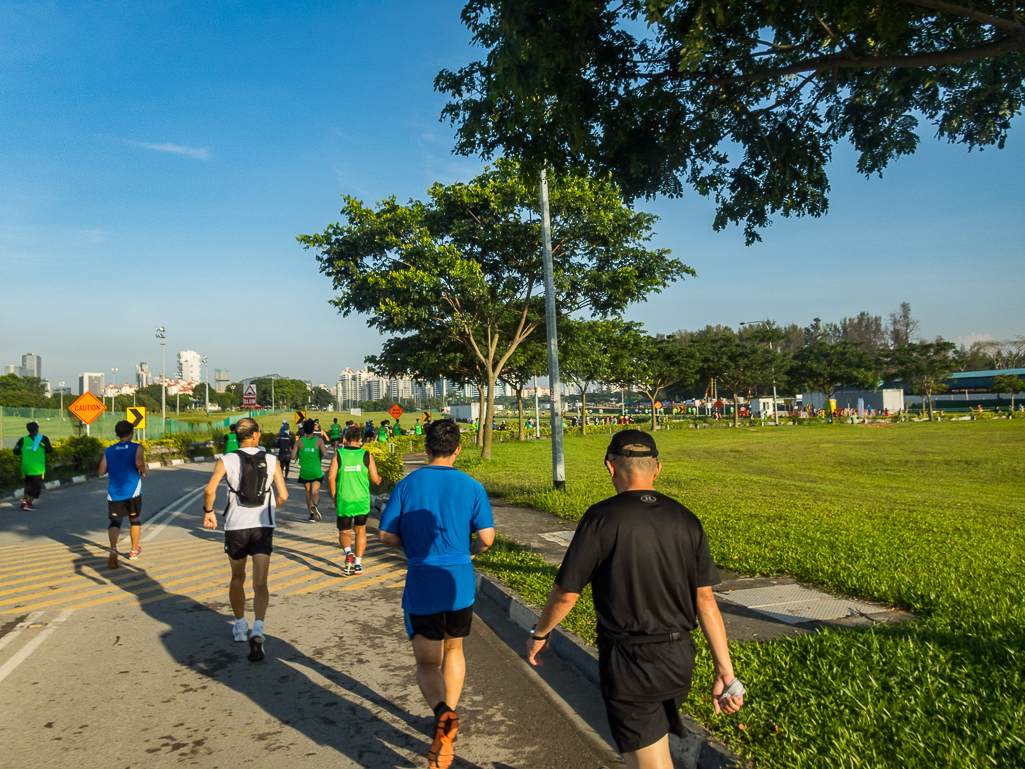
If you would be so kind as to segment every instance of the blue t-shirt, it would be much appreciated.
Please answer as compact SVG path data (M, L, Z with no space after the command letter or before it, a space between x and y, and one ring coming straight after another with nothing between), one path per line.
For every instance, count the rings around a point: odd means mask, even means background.
M380 520L380 530L400 536L409 562L402 603L403 609L411 614L424 615L463 609L473 604L475 593L474 573L469 550L471 532L494 527L490 503L482 485L459 470L442 466L426 466L410 474L393 489Z
M137 451L140 444L133 442L119 442L112 445L105 450L105 456L109 478L108 485L108 500L113 501L127 500L141 495L141 477L135 463Z

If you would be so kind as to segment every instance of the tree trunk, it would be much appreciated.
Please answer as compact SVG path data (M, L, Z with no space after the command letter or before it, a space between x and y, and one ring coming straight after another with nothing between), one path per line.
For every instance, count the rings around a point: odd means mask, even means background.
M651 404L651 423L652 431L657 431L656 412L655 405L658 388L651 393L644 391L647 396Z
M518 438L521 442L526 440L525 433L525 427L524 420L522 395L523 391L523 385L516 388L516 394L518 413L518 422L519 434Z
M586 435L587 418L586 403L586 388L581 390L582 401L581 410L581 434Z
M482 459L491 459L492 455L492 447L493 437L492 422L494 411L495 387L496 377L494 373L489 373L487 386L486 413L484 416L483 431L483 443L481 455Z
M484 432L486 395L483 381L478 381L479 399L479 417L476 441L476 446L483 446L484 442Z
M735 428L739 428L739 404L737 392L733 392L732 398L734 407L733 424Z
M932 397L932 392L927 390L928 408L928 421L934 421L934 413Z

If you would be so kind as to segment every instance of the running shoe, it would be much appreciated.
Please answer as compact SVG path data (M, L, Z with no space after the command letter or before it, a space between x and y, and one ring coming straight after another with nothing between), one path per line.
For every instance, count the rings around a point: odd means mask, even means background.
M316 523L316 519L312 514L308 520L308 523L312 524Z
M116 548L110 548L108 558L108 569L115 569L119 568L118 558L119 554Z
M428 766L432 769L447 769L452 764L454 757L454 752L452 744L458 730L458 717L455 711L449 710L441 714L436 721L436 732L428 753Z
M31 503L23 502L21 510L31 511L35 511L37 508Z
M343 569L343 573L347 576L352 575L354 571L354 565L355 559L354 554L350 551L346 556L344 565Z
M249 629L247 621L243 618L239 620L236 620L233 627L233 638L235 642L246 642L249 637Z
M262 635L256 635L251 632L248 639L250 650L248 660L252 662L261 661L265 658L265 654L263 650L264 638Z
M355 575L362 575L364 570L362 564L354 564L352 573Z
M322 516L319 510L317 505L312 505L311 508L312 517L318 522L322 520Z
M135 561L139 559L141 555L141 545L140 545L130 551L129 556L129 560Z

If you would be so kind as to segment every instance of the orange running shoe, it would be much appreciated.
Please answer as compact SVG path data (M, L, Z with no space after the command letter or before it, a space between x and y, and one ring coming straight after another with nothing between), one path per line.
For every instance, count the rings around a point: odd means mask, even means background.
M428 752L428 766L432 769L447 769L452 764L454 757L453 743L458 730L458 716L454 710L448 710L437 717L435 737Z

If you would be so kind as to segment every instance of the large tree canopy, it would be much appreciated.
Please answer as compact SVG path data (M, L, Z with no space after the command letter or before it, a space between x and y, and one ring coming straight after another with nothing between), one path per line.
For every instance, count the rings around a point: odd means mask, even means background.
M495 382L517 347L545 322L538 185L512 161L501 161L469 183L432 186L427 202L411 201L406 207L389 198L373 209L353 197L345 197L344 223L331 224L322 234L298 236L299 242L317 251L322 271L331 277L337 294L332 303L345 315L354 312L368 315L368 324L386 333L409 334L437 328L466 347L481 363L488 391L482 455L489 459ZM671 257L669 250L648 247L655 216L630 209L622 200L615 186L606 180L574 175L550 179L550 203L556 308L561 317L581 310L600 315L619 314L629 304L647 297L694 270Z
M491 155L498 152L521 159L530 168L546 163L558 169L581 164L597 175L611 174L628 199L659 194L679 196L687 185L718 202L715 229L742 222L750 244L774 214L819 216L828 209L826 165L837 142L850 141L858 153L857 170L864 175L880 173L892 159L916 151L920 116L933 124L939 137L973 147L1004 144L1012 117L1019 112L1025 92L1025 24L1015 2L920 0L806 0L802 2L726 2L722 0L470 0L461 16L488 57L455 72L441 71L434 86L453 97L442 115L458 125L457 153Z

